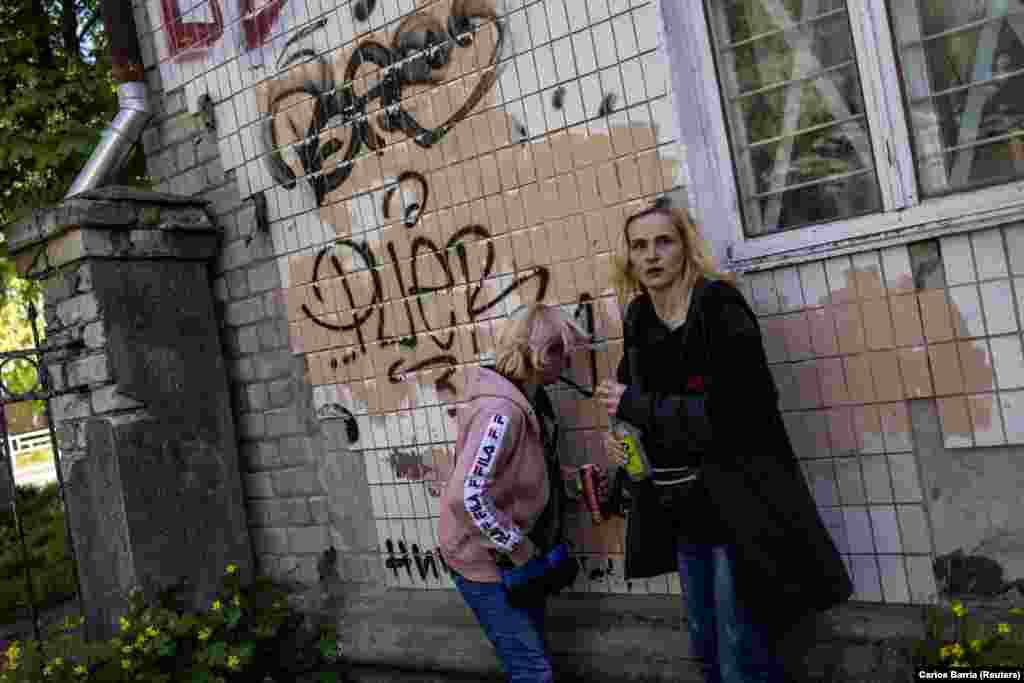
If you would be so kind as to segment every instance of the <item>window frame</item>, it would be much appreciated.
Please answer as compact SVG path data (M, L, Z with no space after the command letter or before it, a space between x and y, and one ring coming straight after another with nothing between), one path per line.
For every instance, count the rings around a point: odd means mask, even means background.
M677 141L684 147L689 205L719 263L738 272L771 267L987 227L1024 218L1024 179L925 199L920 196L902 82L900 78L888 6L877 0L846 0L882 202L879 212L753 237L746 237L740 207L739 180L733 159L732 146L704 0L657 0L660 42L670 67ZM678 93L696 93L691 108L683 109Z

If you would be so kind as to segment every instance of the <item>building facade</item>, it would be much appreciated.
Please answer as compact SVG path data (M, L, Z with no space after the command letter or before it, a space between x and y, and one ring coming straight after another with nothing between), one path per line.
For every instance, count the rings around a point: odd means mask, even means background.
M487 361L502 321L520 305L538 301L560 305L605 344L577 355L569 380L552 395L564 423L564 463L603 462L604 417L590 390L613 373L621 355L622 315L609 287L611 254L626 215L666 192L687 204L722 265L741 274L743 291L758 313L790 434L824 518L854 577L857 601L875 605L926 605L957 585L945 560L958 551L997 571L971 591L994 596L1024 572L1021 502L1024 448L1024 226L1021 75L1024 71L1024 12L1016 3L950 0L272 0L148 0L135 7L150 88L159 114L143 138L155 190L208 198L225 232L215 275L239 427L252 538L262 571L315 586L329 556L340 580L418 591L453 588L437 548L438 489L451 462L463 369ZM571 535L584 568L574 590L584 594L679 595L678 577L626 582L623 577L623 526L618 519L595 526L582 508L571 513Z

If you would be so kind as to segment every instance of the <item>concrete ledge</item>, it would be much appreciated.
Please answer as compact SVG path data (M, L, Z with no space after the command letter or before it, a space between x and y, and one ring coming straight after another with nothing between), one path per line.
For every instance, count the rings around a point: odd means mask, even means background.
M455 591L416 591L347 585L339 606L330 612L338 621L340 651L347 661L362 672L355 680L375 681L392 680L433 680L427 674L438 676L437 680L501 680L500 668L492 648L469 610ZM678 598L667 599L663 596L617 596L569 595L552 600L547 621L551 652L560 676L595 682L656 681L701 681L696 662L688 657L688 644Z
M503 681L497 659L478 624L455 591L390 589L368 584L342 584L332 602L316 610L336 620L346 675L361 683ZM702 680L696 661L689 657L689 644L680 596L568 594L552 600L548 617L550 647L560 681L672 683ZM910 644L923 633L923 607L853 603L807 619L783 638L779 648L794 681L823 683L838 680L853 682L908 680Z

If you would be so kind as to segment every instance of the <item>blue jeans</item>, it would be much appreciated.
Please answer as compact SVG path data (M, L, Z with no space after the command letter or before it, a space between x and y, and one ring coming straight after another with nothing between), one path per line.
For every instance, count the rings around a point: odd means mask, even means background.
M789 680L775 654L774 640L770 632L753 621L749 613L738 600L735 588L735 551L731 545L681 544L677 545L677 555L688 615L688 628L693 655L699 659L707 683L780 683Z
M494 647L507 673L509 683L551 683L554 679L551 665L547 653L544 626L546 603L542 601L530 608L516 608L509 605L503 584L471 581L453 572L453 579L464 600L472 611Z

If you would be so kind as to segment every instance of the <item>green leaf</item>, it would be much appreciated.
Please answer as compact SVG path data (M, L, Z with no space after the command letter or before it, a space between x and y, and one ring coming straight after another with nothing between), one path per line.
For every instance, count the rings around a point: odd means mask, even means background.
M192 683L211 683L212 679L210 672L202 670L193 672L192 679Z
M218 641L211 644L207 649L207 654L213 661L220 662L226 658L227 643L223 641Z
M163 657L169 657L175 655L177 650L177 642L171 638L163 638L158 647L158 654Z
M318 645L321 655L326 659L331 659L335 657L337 653L337 644L335 641L327 639L323 639L319 641Z
M234 628L238 623L242 614L241 609L237 607L231 606L225 610L226 621L229 628Z
M255 652L255 643L251 641L247 641L242 643L239 649L239 655L244 658L251 658Z
M339 675L335 672L320 672L318 675L318 683L338 683L340 679L339 680Z

